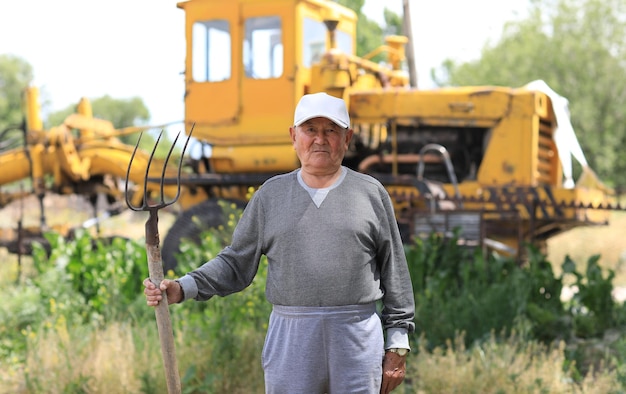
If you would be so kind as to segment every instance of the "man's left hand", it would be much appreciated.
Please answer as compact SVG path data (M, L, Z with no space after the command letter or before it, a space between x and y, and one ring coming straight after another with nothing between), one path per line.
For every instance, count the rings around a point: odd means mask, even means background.
M389 393L402 383L405 377L406 369L406 356L401 356L394 352L386 351L383 361L383 375L381 389L381 394L387 394Z

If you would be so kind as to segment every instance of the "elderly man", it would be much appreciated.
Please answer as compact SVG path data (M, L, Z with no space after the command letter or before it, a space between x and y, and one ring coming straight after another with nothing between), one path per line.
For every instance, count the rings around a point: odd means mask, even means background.
M389 393L404 380L409 343L408 334L414 330L414 298L406 260L390 197L384 187L375 179L342 166L342 161L353 134L344 100L322 93L304 95L296 107L293 126L289 130L293 145L301 164L300 169L268 179L250 200L233 234L232 243L217 256L197 269L174 281L164 280L158 288L148 280L144 281L147 304L154 307L162 299L161 292L166 291L170 304L192 299L203 301L215 295L223 296L246 289L256 275L261 255L267 256L268 266L266 297L273 307L262 355L266 393ZM380 315L377 311L378 301L382 301Z

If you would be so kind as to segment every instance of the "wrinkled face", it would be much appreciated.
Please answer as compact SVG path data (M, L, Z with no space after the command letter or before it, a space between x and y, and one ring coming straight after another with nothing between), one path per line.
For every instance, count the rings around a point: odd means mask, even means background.
M340 167L346 151L353 133L352 129L346 129L342 128L327 118L318 117L309 120L298 126L290 127L290 133L292 142L302 166L302 169L308 172L322 174L335 171Z

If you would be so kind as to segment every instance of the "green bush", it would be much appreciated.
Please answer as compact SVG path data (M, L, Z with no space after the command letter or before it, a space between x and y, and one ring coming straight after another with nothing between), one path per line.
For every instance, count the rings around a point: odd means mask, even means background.
M147 256L144 244L137 241L120 238L114 238L107 241L93 238L87 231L79 230L70 242L57 233L47 233L46 237L51 246L51 253L48 257L43 247L36 247L33 254L34 265L40 278L46 277L50 272L57 271L63 274L62 281L67 282L84 303L82 310L84 320L105 321L122 317L129 313L128 305L132 304L143 291L142 280L148 276Z
M612 295L613 286L612 282L615 276L614 271L608 269L608 275L605 279L598 263L600 256L596 254L588 260L585 276L575 270L576 264L567 256L563 266L564 273L574 275L576 279L575 284L577 291L569 305L570 311L574 317L574 323L576 335L584 338L595 337L602 334L607 328L614 327L619 319L619 308L613 300Z
M617 326L618 321L623 321L623 307L618 306L611 297L613 273L604 278L597 263L598 256L589 259L586 275L576 272L575 265L569 258L563 263L563 273L558 277L554 274L551 263L535 248L528 246L528 261L520 267L514 258L507 258L492 254L483 254L480 249L470 249L457 245L456 238L446 239L434 234L427 240L419 240L405 252L412 277L417 308L416 315L417 330L415 338L425 335L429 342L428 348L444 345L447 341L462 332L467 345L487 338L493 330L497 332L509 332L514 329L531 339L548 342L560 339L568 340L574 337L597 337L607 330ZM567 305L561 300L564 275L575 275L578 291Z

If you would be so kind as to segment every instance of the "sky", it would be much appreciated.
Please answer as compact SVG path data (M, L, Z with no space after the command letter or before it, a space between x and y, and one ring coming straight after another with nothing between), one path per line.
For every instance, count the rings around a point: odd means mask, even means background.
M185 59L184 12L176 7L177 1L167 0L21 0L0 2L0 54L11 54L23 58L33 67L35 76L34 85L40 89L41 97L49 103L44 111L54 112L78 103L81 97L96 98L107 95L117 99L141 98L151 113L151 126L182 121L184 110L183 106L184 80L182 74ZM433 87L429 77L431 68L438 67L446 57L459 61L468 61L478 58L485 43L497 41L504 22L521 18L527 10L528 0L410 0L419 88ZM383 9L386 7L397 13L402 13L402 0L366 0L363 13L382 24Z

